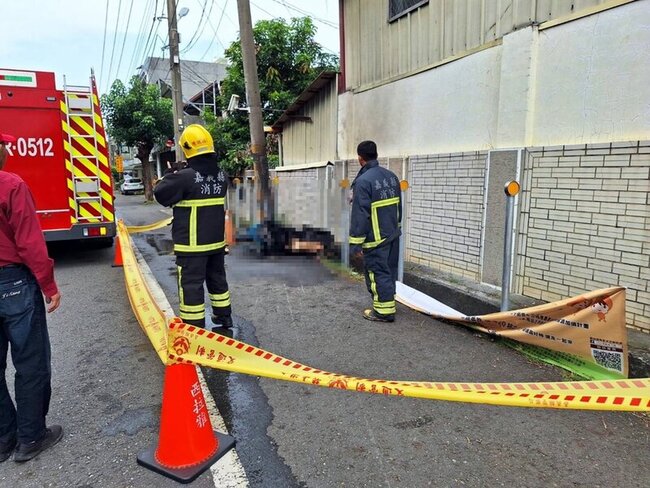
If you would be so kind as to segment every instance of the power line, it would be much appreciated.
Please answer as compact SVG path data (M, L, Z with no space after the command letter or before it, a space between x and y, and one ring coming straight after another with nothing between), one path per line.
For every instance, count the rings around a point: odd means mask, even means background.
M253 2L250 2L250 4L254 6L259 10L260 10L268 15L272 16L270 17L275 17L275 15L268 11L264 9L258 5Z
M115 29L112 49L110 61L109 66L107 84L108 82L110 87L110 78L112 70L113 60L115 49L117 35L117 31L119 23L119 20L121 8L121 0L119 0L118 6L118 10L116 18L116 24Z
M226 47L218 37L218 30L220 26L224 16L228 4L228 0L225 0L219 19L216 29L212 24L212 23L208 17L208 22L214 33L214 35L205 51L201 57L199 61L203 60L213 45L215 38L224 49L225 51Z
M104 64L104 59L106 42L107 28L108 16L109 6L110 0L106 0L105 20L104 27L103 43L102 50L101 64L100 73L99 87L103 86L102 85L102 81Z
M307 16L327 26L334 28L338 30L339 26L335 23L326 19L321 18L316 16L310 12L297 7L289 3L285 0L273 0L274 2L279 4L304 16Z
M135 43L130 61L127 70L128 74L132 73L135 61L139 56L143 47L144 47L143 43L145 35L146 29L147 12L148 12L152 4L152 0L148 0L143 12L140 26L138 30L138 37ZM154 8L154 14L155 12L155 6ZM154 19L155 22L155 16Z
M156 12L158 5L158 0L156 2L154 9L154 15L152 20L152 24L150 29L149 34L142 53L143 61L146 61L147 55L150 51L150 47L149 42L153 39L152 51L155 44L157 33L158 28L160 24L161 19L156 17ZM154 26L156 26L156 35L152 37ZM158 20L158 26L155 25Z
M128 33L133 6L133 0L131 0L130 5L129 14L128 14L126 26L120 55L116 72L116 78L119 78L119 73L125 46Z
M208 19L211 14L214 4L214 0L211 1L210 7L207 16L205 16L205 11L207 4L207 0L204 0L200 20L190 40L187 45L180 53L185 53L189 51L193 46L201 37L207 23L204 19ZM196 2L200 4L200 0Z

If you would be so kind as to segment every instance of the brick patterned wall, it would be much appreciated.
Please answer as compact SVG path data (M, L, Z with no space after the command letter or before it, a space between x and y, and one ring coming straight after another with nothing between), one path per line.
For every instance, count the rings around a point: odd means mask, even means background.
M483 216L484 184L487 152L479 151L465 153L416 156L410 157L409 178L412 187L407 193L409 212L406 259L411 262L474 279L478 281L480 277L480 247Z
M596 289L617 286L627 286L627 325L650 331L650 141L641 142L531 148L526 159L523 177L520 222L518 230L517 271L514 285L517 293L547 301L553 301Z

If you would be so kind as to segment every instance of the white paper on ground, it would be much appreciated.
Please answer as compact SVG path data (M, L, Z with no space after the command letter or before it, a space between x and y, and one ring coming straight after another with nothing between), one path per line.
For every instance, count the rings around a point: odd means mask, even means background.
M452 318L466 317L465 315L458 311L423 293L398 281L396 284L396 299L400 302L410 307L432 315L440 315Z

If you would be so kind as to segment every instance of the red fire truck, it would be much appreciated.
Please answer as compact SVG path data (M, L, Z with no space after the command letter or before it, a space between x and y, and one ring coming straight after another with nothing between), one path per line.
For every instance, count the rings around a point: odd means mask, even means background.
M16 136L16 142L7 146L9 154L4 170L18 174L27 182L34 196L42 230L47 241L92 239L110 246L116 233L113 184L108 155L107 143L93 72L88 87L65 85L63 90L57 90L54 73L0 68L0 131Z

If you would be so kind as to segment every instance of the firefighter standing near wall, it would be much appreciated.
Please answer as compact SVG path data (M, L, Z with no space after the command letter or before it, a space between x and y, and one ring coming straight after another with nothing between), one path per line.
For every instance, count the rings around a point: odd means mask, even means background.
M225 243L225 200L227 189L227 177L223 170L219 167L212 138L205 128L193 123L183 131L179 141L189 166L167 175L154 187L154 197L161 205L173 207L172 234L178 272L179 304L179 316L186 323L205 328L204 281L207 286L213 313L212 322L225 328L232 328L231 303L224 265Z
M364 310L363 317L372 321L393 322L396 309L395 294L399 255L399 241L402 209L400 184L396 175L389 170L379 166L376 144L372 141L363 141L358 145L357 152L361 168L352 185L353 194L350 229L350 241L353 255L363 254L365 277L367 287L373 298L373 308Z

